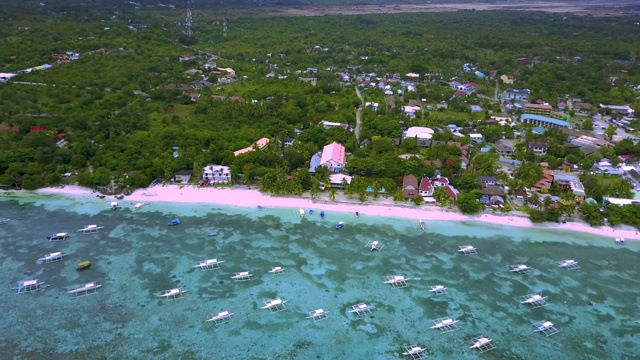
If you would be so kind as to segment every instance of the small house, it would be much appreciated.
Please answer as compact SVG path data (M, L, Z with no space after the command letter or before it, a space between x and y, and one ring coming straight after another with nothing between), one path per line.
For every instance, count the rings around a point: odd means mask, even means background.
M413 199L417 196L419 187L418 182L415 176L410 174L403 177L403 185L402 190L404 199Z

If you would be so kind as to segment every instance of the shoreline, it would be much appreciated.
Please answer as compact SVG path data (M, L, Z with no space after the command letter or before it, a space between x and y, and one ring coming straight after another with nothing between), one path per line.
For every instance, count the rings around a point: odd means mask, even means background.
M257 189L232 187L228 188L205 187L201 188L190 185L159 185L149 188L139 189L119 200L112 195L105 196L104 200L125 201L133 203L162 202L189 203L207 203L243 207L257 207L300 208L348 213L372 216L389 217L431 221L467 221L507 226L575 231L612 238L620 237L626 240L640 240L639 231L628 226L622 226L616 229L606 226L595 228L583 222L571 222L560 224L545 223L541 224L534 224L529 219L518 214L497 215L493 214L464 215L458 212L450 211L433 205L409 206L398 204L389 199L381 198L363 203L353 201L341 194L331 201L326 194L320 194L315 199L293 196L281 197L264 194ZM62 188L53 187L34 190L34 194L53 194L96 197L101 194L91 189L73 185Z

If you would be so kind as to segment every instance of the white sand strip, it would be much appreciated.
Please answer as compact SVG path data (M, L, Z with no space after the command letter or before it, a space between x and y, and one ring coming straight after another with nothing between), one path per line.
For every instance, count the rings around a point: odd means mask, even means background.
M568 230L593 234L612 238L619 237L631 240L640 240L639 232L628 226L621 226L616 229L605 227L594 228L583 222L574 222L562 224L534 224L527 218L514 215L498 215L486 214L471 216L463 215L457 212L445 210L433 205L426 205L418 207L412 206L408 207L409 203L397 204L390 200L381 198L364 204L357 203L352 200L343 202L344 196L336 201L329 200L325 192L315 199L296 197L275 197L261 193L257 190L236 187L226 188L166 185L137 190L132 194L125 197L125 201L132 202L162 202L205 203L246 207L256 207L260 205L265 208L274 207L281 207L310 209L334 212L358 212L362 215L441 221L475 221L507 226L544 228ZM48 188L37 190L36 193L41 193L85 196L94 196L98 194L93 190L77 186L66 186L62 188ZM112 199L113 195L106 198Z

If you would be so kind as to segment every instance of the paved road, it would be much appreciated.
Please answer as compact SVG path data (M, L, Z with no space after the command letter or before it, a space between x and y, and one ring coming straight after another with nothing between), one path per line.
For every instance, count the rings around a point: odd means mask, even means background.
M356 93L362 104L356 111L356 123L355 134L356 140L359 144L359 135L361 127L361 117L362 111L364 104L364 100L357 86L355 87Z

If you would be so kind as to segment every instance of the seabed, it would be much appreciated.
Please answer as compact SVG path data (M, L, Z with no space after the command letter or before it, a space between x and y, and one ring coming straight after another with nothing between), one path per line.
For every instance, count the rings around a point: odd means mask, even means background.
M325 212L325 221L320 221L319 211L300 217L294 209L222 207L210 204L182 204L150 202L135 211L125 198L119 211L104 210L104 200L60 195L20 195L0 196L1 215L13 219L0 228L0 282L7 289L0 302L0 358L166 358L203 359L215 354L230 359L399 359L406 343L418 343L428 348L428 359L475 359L487 355L493 359L578 357L582 359L632 358L640 353L637 322L640 299L640 271L636 265L640 243L629 241L624 247L593 235L554 230L519 228L469 222L430 222L428 232L415 226L416 220L361 216L349 219L349 226L335 232L335 222L347 215ZM77 229L87 224L99 224L105 228L92 236L75 236L72 241L52 243L43 238L57 229ZM98 279L105 285L98 295L75 300L65 292L74 285ZM8 289L22 279L36 278L51 285L46 291L16 295ZM532 334L531 320L551 319L562 331L549 340ZM393 291L382 281L388 274L410 274L422 278L401 291ZM225 266L215 271L200 271L192 266L206 253L225 259ZM461 322L457 332L431 331L431 321L445 314ZM497 348L484 355L470 348L469 339L480 334L490 337ZM513 300L534 293L549 295L550 304L537 310ZM234 319L214 327L204 321L219 309L233 309ZM275 315L259 308L266 299L287 299L287 310ZM321 305L331 315L319 326L310 326L305 314ZM176 288L190 290L180 301L164 301L156 297L159 290ZM42 265L34 259L57 250L69 253L68 260ZM521 261L536 269L536 276L517 276L504 270ZM558 268L555 263L562 258L580 259L579 272ZM466 257L456 251L459 244L471 244L481 250L478 256ZM373 254L362 246L374 238L386 244L383 252ZM454 290L445 296L430 296L429 285L443 284ZM251 269L252 281L237 283L229 277L243 269ZM373 312L357 316L347 311L360 302L372 306ZM82 273L74 270L75 262L89 258L94 265ZM268 272L276 263L287 269L286 275L274 276ZM201 236L211 228L224 229L217 237ZM167 218L181 218L181 226L166 227Z

